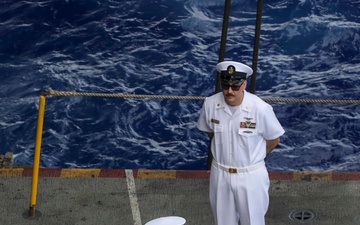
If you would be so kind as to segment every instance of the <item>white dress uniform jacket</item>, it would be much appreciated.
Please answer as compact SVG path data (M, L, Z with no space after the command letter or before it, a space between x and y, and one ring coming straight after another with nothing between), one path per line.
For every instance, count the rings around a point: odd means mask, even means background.
M221 92L205 99L197 124L198 129L202 131L214 133L211 145L212 152L214 159L219 163L231 167L246 167L257 163L263 161L266 156L266 140L272 140L277 138L284 134L284 130L275 115L271 106L255 95L244 91L244 97L242 103L234 113L233 115L224 99L223 93Z

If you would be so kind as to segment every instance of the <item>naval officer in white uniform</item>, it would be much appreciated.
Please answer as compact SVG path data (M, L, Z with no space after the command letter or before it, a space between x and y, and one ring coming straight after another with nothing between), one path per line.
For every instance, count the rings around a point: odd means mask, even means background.
M238 225L239 220L242 225L265 225L265 216L269 203L269 197L268 192L270 181L264 161L266 155L272 151L280 141L280 137L285 132L275 115L271 106L253 94L246 92L247 78L252 75L252 69L242 63L231 61L225 61L217 64L216 69L220 74L222 91L205 99L197 124L198 129L207 133L212 138L211 147L213 158L210 175L210 201L216 225Z

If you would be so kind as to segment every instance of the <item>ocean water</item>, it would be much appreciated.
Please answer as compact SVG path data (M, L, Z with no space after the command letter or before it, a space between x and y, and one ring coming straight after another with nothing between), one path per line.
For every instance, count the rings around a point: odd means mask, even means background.
M14 162L28 164L33 162L35 134L40 90L47 89L83 92L199 96L211 96L215 90L215 66L218 60L224 4L223 0L44 0L35 1L14 0L1 0L0 8L0 154L10 151L14 153ZM41 153L41 167L87 168L205 169L209 142L205 134L196 129L195 124L202 104L200 100L110 98L96 97L69 97L47 96ZM266 98L360 99L360 21L360 0L273 0L264 1L256 86L256 95ZM269 170L360 171L360 106L355 104L279 103L271 102L275 112L286 131L280 144L266 159ZM253 51L257 1L232 0L225 59L239 61L251 65Z

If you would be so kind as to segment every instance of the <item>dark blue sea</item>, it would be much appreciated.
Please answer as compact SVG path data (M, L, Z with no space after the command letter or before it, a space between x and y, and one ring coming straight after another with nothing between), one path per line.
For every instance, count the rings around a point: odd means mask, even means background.
M224 0L12 0L1 0L0 8L0 154L10 151L14 153L14 163L32 164L40 93L41 89L98 93L145 94L149 95L210 96L215 92L215 67L219 59ZM89 168L206 169L208 149L208 137L197 129L195 125L202 104L201 100L114 98L75 96L64 97L47 95L46 102L41 153L41 166L55 168ZM264 1L256 86L256 94L263 98L294 98L340 100L345 99L360 99L360 0L272 0ZM360 106L356 104L290 103L270 102L286 132L280 144L266 159L269 170L353 171L360 170ZM225 59L239 61L251 66L253 51L257 4L255 0L232 0Z

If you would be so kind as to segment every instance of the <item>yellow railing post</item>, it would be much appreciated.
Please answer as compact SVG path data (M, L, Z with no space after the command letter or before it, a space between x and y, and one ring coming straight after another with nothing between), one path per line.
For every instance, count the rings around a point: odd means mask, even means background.
M39 171L40 159L40 155L42 138L43 126L44 118L45 104L45 100L46 100L44 95L40 95L39 101L38 118L36 132L35 148L34 157L33 167L32 182L31 190L30 203L30 207L29 214L30 218L35 216L35 209L37 192L38 180Z

